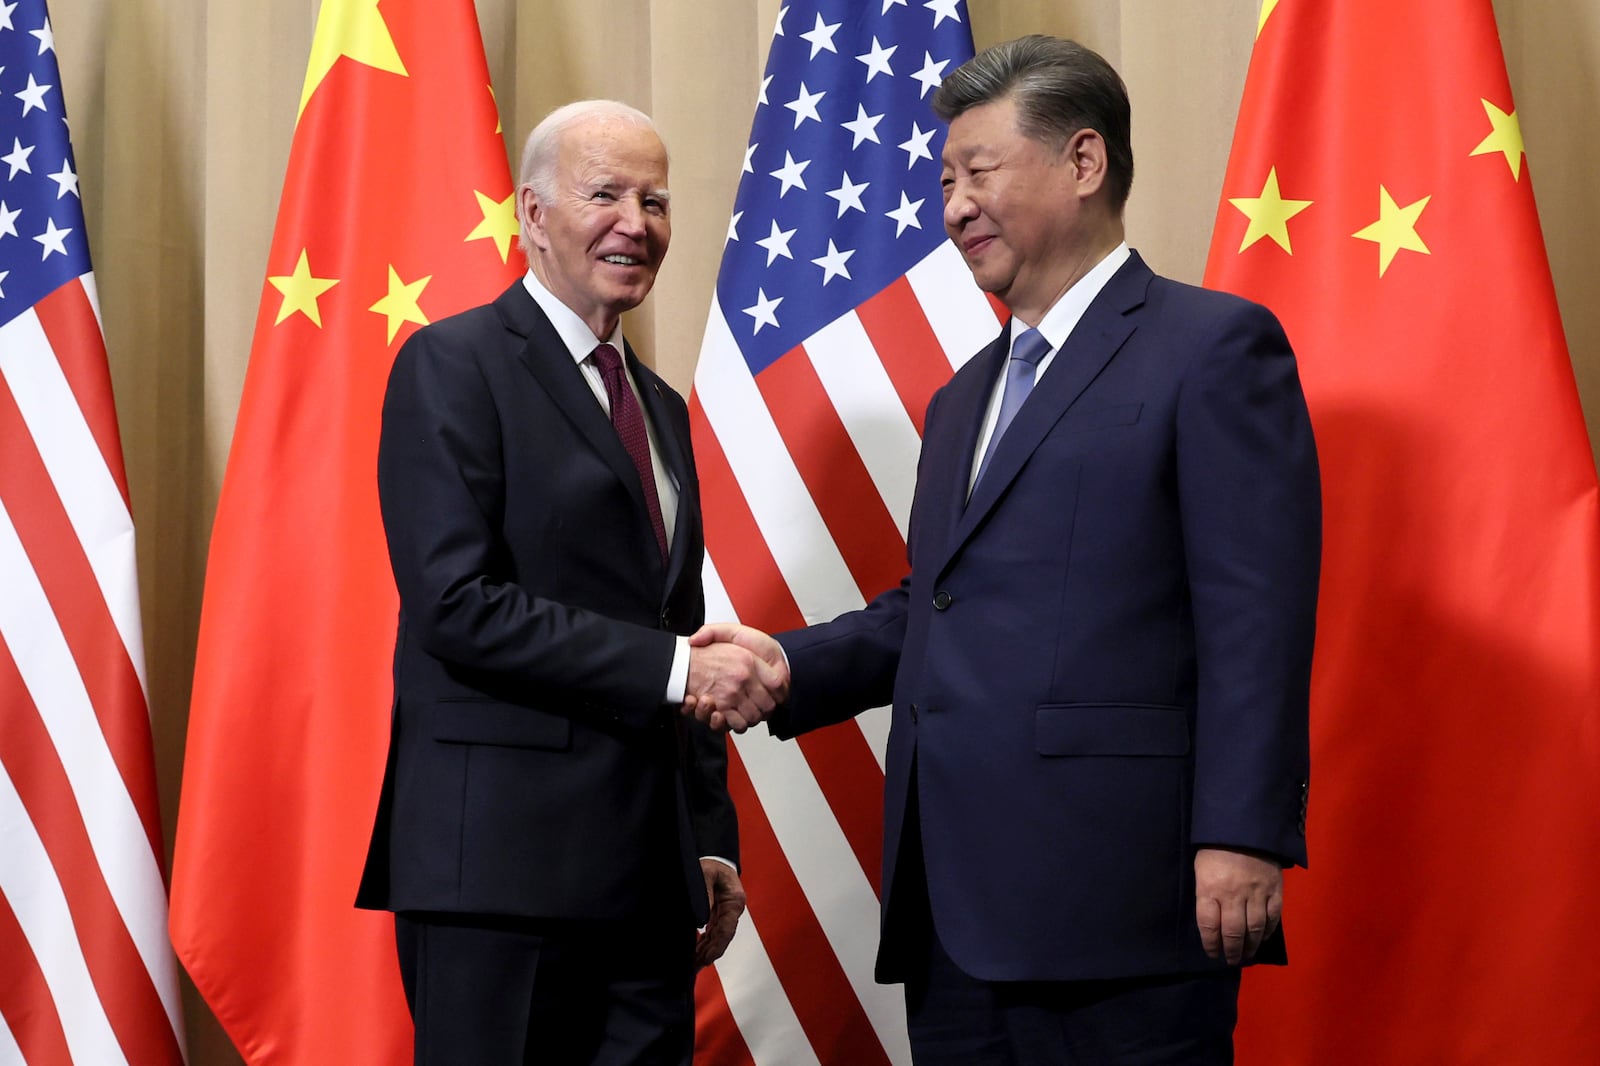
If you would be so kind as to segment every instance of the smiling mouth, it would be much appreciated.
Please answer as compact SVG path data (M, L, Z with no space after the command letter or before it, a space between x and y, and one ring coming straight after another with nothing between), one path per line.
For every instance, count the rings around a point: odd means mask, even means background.
M620 254L602 256L603 261L617 265L630 266L636 266L643 265L643 260L639 258Z
M965 254L970 255L984 247L994 239L991 234L970 239L962 243L962 249Z

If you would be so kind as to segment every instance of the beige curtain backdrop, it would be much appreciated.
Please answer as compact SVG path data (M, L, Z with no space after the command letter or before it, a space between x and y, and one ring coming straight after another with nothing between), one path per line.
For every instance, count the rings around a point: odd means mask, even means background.
M137 523L150 691L168 846L176 813L207 537L228 452L318 0L54 0L54 26L79 167ZM580 96L616 96L655 114L672 150L675 240L654 296L627 322L631 337L677 387L689 388L777 0L477 0L490 66L512 145L551 107ZM1032 31L1074 36L1102 52L1123 72L1133 97L1139 177L1129 209L1130 238L1157 270L1192 282L1200 279L1256 22L1258 0L969 0L978 47ZM1600 162L1600 5L1593 0L1495 0L1570 348L1593 436L1600 439L1599 197L1594 194ZM240 1061L192 992L187 1002L192 1062L209 1066Z

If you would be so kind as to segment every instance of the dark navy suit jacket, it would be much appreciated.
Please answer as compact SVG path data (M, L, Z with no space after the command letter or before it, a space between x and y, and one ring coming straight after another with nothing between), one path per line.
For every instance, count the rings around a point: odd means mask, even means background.
M670 559L661 560L634 466L554 328L519 280L494 302L423 328L398 353L384 403L378 474L383 518L400 600L390 754L358 904L379 909L460 912L547 918L609 918L667 911L703 925L708 907L698 856L738 858L723 741L662 705L676 634L691 633L703 621L701 518L685 402L627 351L626 355L662 457L680 487Z
M806 731L885 702L894 705L885 775L884 926L913 891L897 874L910 788L917 789L928 897L939 938L951 958L970 975L989 980L1068 980L1185 972L1209 967L1195 924L1193 853L1206 844L1250 849L1302 864L1308 768L1308 695L1320 550L1320 495L1313 437L1291 349L1275 318L1259 305L1155 276L1135 254L1097 296L1002 438L983 480L965 498L985 408L1008 353L1007 332L972 360L930 402L908 535L909 577L859 612L781 637L794 677L791 700L772 721L779 736ZM888 943L879 956L879 979L904 980L907 962ZM1283 959L1281 934L1262 948L1261 961Z

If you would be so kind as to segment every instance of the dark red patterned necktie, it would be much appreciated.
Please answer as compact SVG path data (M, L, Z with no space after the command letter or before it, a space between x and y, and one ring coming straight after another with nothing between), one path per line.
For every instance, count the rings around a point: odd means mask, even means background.
M600 344L590 356L601 373L609 401L611 421L639 476L651 524L664 562L668 556L668 548L661 507L651 460L647 430L641 409L624 373L622 360L616 349L608 344Z

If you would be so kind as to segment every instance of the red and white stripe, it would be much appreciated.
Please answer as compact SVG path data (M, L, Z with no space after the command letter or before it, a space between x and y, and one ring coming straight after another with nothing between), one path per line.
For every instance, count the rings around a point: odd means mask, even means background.
M0 329L0 614L0 961L0 1063L161 1064L184 1061L175 965L166 934L166 886L145 681L132 523L92 273L64 285Z
M996 336L1000 319L951 244L946 242L887 289L823 328L753 378L714 299L689 404L706 524L705 588L708 620L740 619L770 629L794 628L856 609L904 577L906 534L926 404L953 371ZM735 1024L743 1049L711 1060L772 1066L909 1064L902 990L872 980L878 937L883 772L889 717L883 707L846 724L786 743L773 740L764 728L732 738L729 782L739 813L748 910L725 957L716 964L716 989L702 998L703 1046L737 1047L717 1028Z

